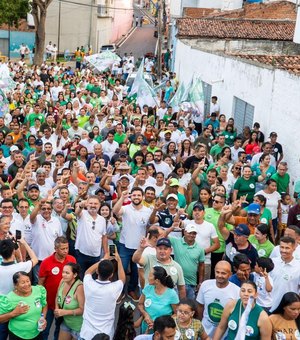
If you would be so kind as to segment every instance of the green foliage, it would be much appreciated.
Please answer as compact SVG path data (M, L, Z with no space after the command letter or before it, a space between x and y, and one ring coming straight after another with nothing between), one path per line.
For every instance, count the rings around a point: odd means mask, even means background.
M20 19L28 17L27 16L27 14L30 10L29 0L0 0L0 24L9 24L7 25L18 27L18 23Z

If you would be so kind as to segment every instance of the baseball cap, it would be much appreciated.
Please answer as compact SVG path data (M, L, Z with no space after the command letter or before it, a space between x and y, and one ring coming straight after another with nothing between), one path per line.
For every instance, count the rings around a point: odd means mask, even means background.
M170 240L167 238L161 238L157 241L156 246L158 247L163 245L164 246L171 248L172 246Z
M197 229L195 225L191 224L190 224L185 227L185 231L188 233L194 232L197 233Z
M76 134L74 135L74 139L81 139L80 135Z
M170 133L171 134L173 133L169 130L167 130L163 133L165 134Z
M95 191L95 195L96 195L101 192L101 193L105 194L105 192L103 188L99 188Z
M37 146L42 146L43 144L43 143L42 139L36 139L35 144Z
M127 157L128 156L127 153L123 152L122 151L119 155L119 157Z
M147 141L143 141L141 144L141 145L148 146L149 144L149 142Z
M60 155L64 157L65 156L63 151L57 151L56 154L56 156Z
M193 207L193 210L198 209L204 211L205 209L204 205L200 202L196 202Z
M236 235L248 237L250 235L250 231L247 225L245 224L239 224L233 231Z
M30 185L29 185L27 190L29 191L33 189L35 189L40 190L38 185L36 184L32 184Z
M259 204L255 203L250 203L252 204L249 204L247 212L252 214L256 214L259 215L261 210L261 208Z
M124 178L128 180L129 182L129 177L127 175L123 175L119 177L119 181L120 180Z
M118 170L129 170L130 168L130 167L127 163L123 162L119 164L121 165L118 166Z
M277 133L275 132L271 132L270 135L270 137L277 137Z
M18 146L14 145L10 147L10 152L18 151L19 150Z
M179 182L178 179L174 178L172 178L170 184L171 187L175 186L179 186Z
M167 200L171 198L172 198L178 201L178 196L175 194L169 194L166 199Z

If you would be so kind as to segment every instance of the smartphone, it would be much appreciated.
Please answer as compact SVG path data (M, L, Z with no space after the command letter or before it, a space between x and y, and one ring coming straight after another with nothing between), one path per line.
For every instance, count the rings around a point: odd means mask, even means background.
M114 256L115 254L115 245L109 245L109 250L110 256Z
M20 230L16 230L16 240L20 240L22 236L22 234Z

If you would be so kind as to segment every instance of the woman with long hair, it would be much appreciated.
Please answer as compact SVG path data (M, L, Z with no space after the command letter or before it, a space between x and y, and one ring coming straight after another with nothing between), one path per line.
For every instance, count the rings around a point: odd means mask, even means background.
M200 320L194 318L195 313L197 308L196 304L193 300L185 298L181 300L179 304L176 312L176 316L174 318L176 325L176 339L185 340L191 339L208 340L209 338L205 331L203 326Z
M270 241L271 236L270 231L270 229L268 225L263 223L258 224L256 227L253 235L250 235L248 239L250 243L254 246L257 251L259 257L269 257L271 253L274 248L274 244Z
M260 149L259 144L258 136L257 132L253 131L252 131L250 135L250 138L245 141L242 147L245 151L247 155L251 156L250 159L254 153L254 149L255 147L259 149Z
M184 139L179 145L178 153L177 156L176 161L179 162L184 162L186 159L194 154L194 149L193 149L191 141L187 139Z
M113 339L114 340L131 340L135 339L136 335L136 333L134 325L134 314L135 306L130 302L124 302L120 307L118 321Z
M251 281L246 281L242 283L240 291L240 300L232 300L227 303L223 311L221 320L212 339L215 340L221 340L227 329L228 331L226 339L229 340L241 339L264 340L271 340L272 327L267 314L256 302L257 294L257 287L255 283Z
M179 301L178 295L174 289L174 283L170 275L168 275L166 271L163 267L159 266L154 266L149 275L148 283L143 290L139 300L138 307L140 311L144 318L142 325L142 333L153 333L153 329L152 331L154 320L158 317L164 315L171 315L175 313L177 305Z
M287 339L296 340L300 338L300 298L298 294L293 292L288 292L283 295L281 302L278 307L274 310L272 314L269 318L271 322L272 326L272 340Z
M254 175L258 176L265 172L266 175L265 180L259 183L256 183L256 192L263 189L265 185L267 180L271 178L272 175L276 173L276 169L271 165L270 164L271 158L269 154L263 153L259 159L259 163L254 164L251 168L253 172Z
M73 263L67 263L64 267L62 273L62 279L58 288L57 293L56 300L56 304L54 312L56 318L63 317L62 323L60 327L59 340L67 340L78 339L82 324L83 320L82 316L84 307L84 301L85 301L82 281L79 279L80 269L80 265Z
M131 175L135 176L140 168L141 166L145 164L144 156L142 152L143 151L137 151L133 156L132 158L132 162L130 162L131 171Z

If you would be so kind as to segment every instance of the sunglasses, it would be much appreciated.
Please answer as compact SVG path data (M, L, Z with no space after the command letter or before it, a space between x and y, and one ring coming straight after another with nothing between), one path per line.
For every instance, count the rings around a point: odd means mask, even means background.
M213 202L219 204L224 202L220 201L214 199Z
M235 167L236 170L241 170L241 167Z

